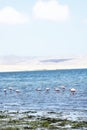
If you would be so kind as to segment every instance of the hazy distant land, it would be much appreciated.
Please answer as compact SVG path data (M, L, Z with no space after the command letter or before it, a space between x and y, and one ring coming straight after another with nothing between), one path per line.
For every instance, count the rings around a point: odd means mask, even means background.
M1 55L0 60L0 72L15 71L24 71L39 70L49 70L64 69L72 69L87 68L87 56L81 56L65 57L56 57L58 56L54 57L56 56L52 57L53 56L49 57L28 57L12 56L4 56L2 57Z

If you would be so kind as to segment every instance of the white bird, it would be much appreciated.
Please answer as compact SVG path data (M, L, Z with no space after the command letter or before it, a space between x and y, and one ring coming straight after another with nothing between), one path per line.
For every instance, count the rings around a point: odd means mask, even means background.
M75 88L71 88L70 91L74 93L75 91L76 93L76 89Z
M46 90L47 91L49 91L51 89L47 87Z
M20 93L20 90L17 89L16 91L15 89L16 93Z
M36 88L37 91L41 91L41 88Z
M8 90L4 89L4 93L5 92Z
M61 86L62 89L65 89L65 86Z
M9 87L10 92L12 90L14 89L11 87Z
M55 88L55 91L58 91L56 92L60 91L59 88Z

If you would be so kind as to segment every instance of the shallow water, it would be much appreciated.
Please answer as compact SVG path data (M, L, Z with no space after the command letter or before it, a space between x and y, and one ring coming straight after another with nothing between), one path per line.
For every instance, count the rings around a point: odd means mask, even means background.
M39 71L19 72L14 72L0 73L0 110L3 111L7 110L10 111L12 110L17 111L27 111L32 110L46 112L51 111L56 112L60 112L62 113L62 117L71 119L75 120L76 119L87 120L87 69L80 69L76 70L65 70L45 71ZM71 88L75 88L76 90L75 94L71 94L70 90L69 89ZM53 89L58 88L59 88L60 92L59 90L58 92ZM63 85L65 86L65 90L60 87ZM41 91L37 91L36 89L40 87ZM50 91L46 91L46 87L47 88L49 87ZM9 87L12 87L12 90L9 90ZM16 92L16 90L19 90L19 93ZM6 89L6 92L4 92L4 89Z

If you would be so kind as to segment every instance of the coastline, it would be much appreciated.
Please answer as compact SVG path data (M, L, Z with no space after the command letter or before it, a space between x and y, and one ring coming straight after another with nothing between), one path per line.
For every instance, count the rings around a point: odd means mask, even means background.
M40 129L47 130L53 129L58 130L62 129L63 130L67 129L72 130L77 129L81 130L82 129L86 129L87 127L87 121L85 120L80 120L79 118L77 119L69 119L65 117L63 117L61 112L49 111L43 111L45 112L38 111L40 112L33 110L34 111L30 110L31 111L0 111L0 122L1 122L0 126L0 130L26 130L30 129L32 130L36 130Z
M19 57L13 56L15 57L8 56L6 57L1 58L0 56L0 72L7 72L22 71L30 71L45 70L53 70L68 69L83 69L87 68L87 56L83 56L71 57L61 57L63 58L59 57Z
M13 72L28 71L35 71L50 70L62 70L77 69L87 69L87 65L72 65L74 64L70 65L65 65L59 64L61 65L58 64L54 65L56 64L52 65L54 64L51 64L47 65L0 65L0 72Z
M32 57L34 58L30 57L27 58L23 57L12 57L6 56L8 57L0 58L0 72L8 72L23 71L30 71L45 70L53 70L68 69L83 69L87 68L87 56L75 57L67 57L69 58L65 57L60 58L58 57L34 57L36 58Z

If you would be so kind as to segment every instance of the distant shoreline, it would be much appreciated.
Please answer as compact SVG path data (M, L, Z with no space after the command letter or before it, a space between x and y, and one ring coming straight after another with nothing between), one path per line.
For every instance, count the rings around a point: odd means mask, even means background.
M60 68L56 67L56 66L51 68L51 67L44 68L42 67L38 68L37 66L34 68L30 68L30 66L21 66L13 65L15 66L11 65L3 65L5 66L1 65L0 66L0 73L3 72L22 72L35 71L49 71L54 70L52 71L57 70L72 70L83 69L87 69L87 67L58 67Z
M48 58L46 57L42 58L44 57L31 58L15 57L11 58L9 57L5 57L0 59L0 72L14 72L18 71L16 72L21 71L34 71L49 70L57 70L72 69L86 69L87 67L87 56L83 56L81 57L68 57L70 58L64 57L61 58L57 57L48 57Z

